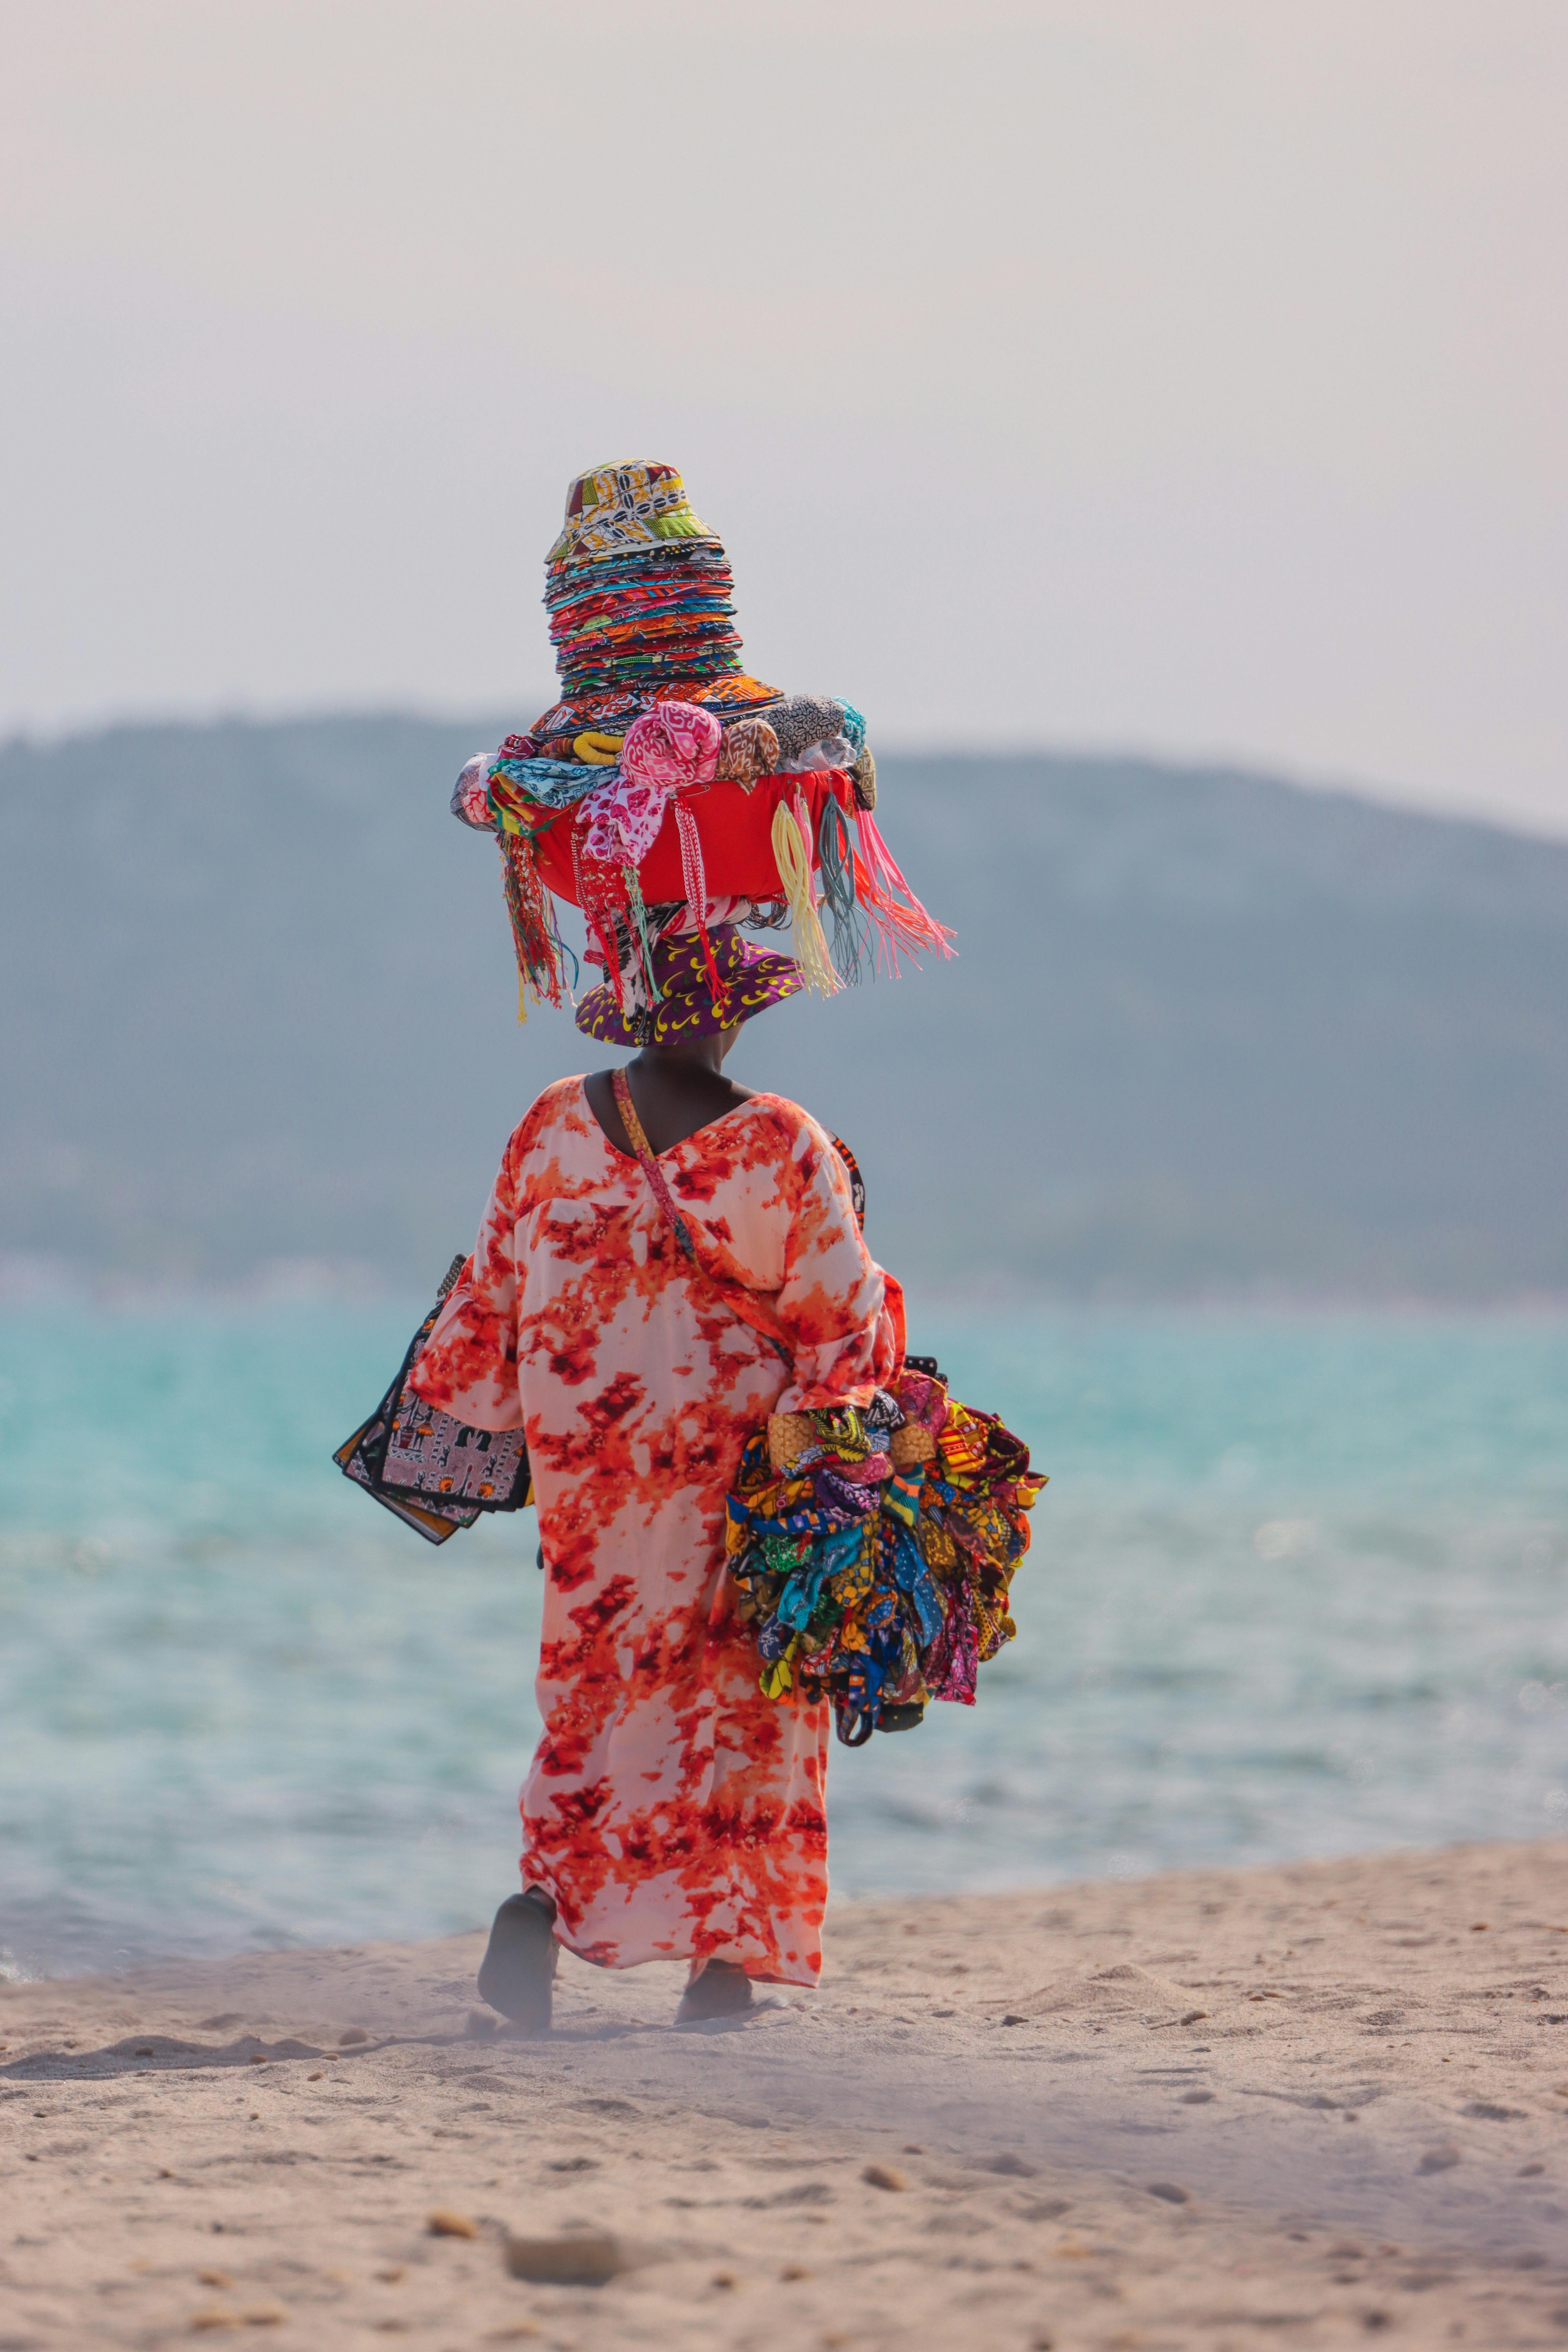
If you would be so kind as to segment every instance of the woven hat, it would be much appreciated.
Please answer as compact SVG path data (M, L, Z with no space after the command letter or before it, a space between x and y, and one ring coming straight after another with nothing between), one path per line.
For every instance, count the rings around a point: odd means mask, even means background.
M568 490L563 529L547 555L547 563L609 561L617 556L680 541L716 540L690 508L680 475L673 467L653 461L604 464L575 478Z

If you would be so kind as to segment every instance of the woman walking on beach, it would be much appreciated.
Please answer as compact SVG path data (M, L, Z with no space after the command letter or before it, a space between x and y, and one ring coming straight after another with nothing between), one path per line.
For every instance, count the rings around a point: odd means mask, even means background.
M519 2022L546 2024L556 1945L616 1968L657 1958L689 1960L687 2018L747 2006L752 1980L815 1983L826 1887L826 1759L831 1714L826 1701L781 1706L759 1694L757 1650L724 1573L725 1505L748 1437L774 1412L868 1403L902 1361L902 1293L867 1254L844 1160L815 1119L776 1094L751 1094L721 1074L741 1022L802 984L788 959L748 950L727 924L710 932L731 1018L721 1021L695 936L679 932L655 950L661 996L649 1042L623 1075L619 1106L610 1072L560 1081L535 1102L507 1147L470 1269L451 1296L416 1371L427 1401L477 1426L526 1430L547 1573L538 1697L546 1727L522 1795L525 1892L501 1906L479 1980L484 1998ZM584 1000L578 1022L593 1034L624 1040L627 1023L608 984ZM695 1253L689 1258L637 1155L642 1139Z
M536 1100L508 1144L476 1245L408 1378L426 1403L472 1428L524 1431L547 1575L538 1696L545 1727L522 1794L522 1891L500 1906L479 1980L487 2000L531 2029L547 2026L558 1947L615 1968L663 1958L689 1963L683 2020L745 2009L753 1980L815 1984L826 1891L826 1756L830 1720L849 1744L917 1722L930 1696L973 1703L976 1665L1012 1635L1006 1592L1039 1478L1000 1423L952 1402L933 1365L906 1366L902 1291L866 1252L855 1163L803 1108L726 1080L721 1065L742 1023L805 985L830 996L864 960L950 942L911 894L875 826L876 769L853 707L822 696L788 697L740 669L729 563L668 466L603 467L574 482L546 582L563 699L458 776L454 813L498 837L523 998L562 1002L564 956L552 896L577 905L604 979L577 1006L577 1026L597 1041L641 1048L628 1068L560 1080ZM790 920L794 959L743 943L738 925L771 929ZM817 910L816 874L835 924L830 951Z

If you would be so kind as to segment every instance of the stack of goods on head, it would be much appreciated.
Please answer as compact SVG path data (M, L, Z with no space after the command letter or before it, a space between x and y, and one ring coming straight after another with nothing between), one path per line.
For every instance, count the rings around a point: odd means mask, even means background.
M832 1698L839 1736L848 1745L919 1722L928 1699L974 1703L976 1669L1016 1633L1007 1601L1015 1567L1029 1546L1027 1513L1047 1480L1030 1470L1028 1448L994 1418L950 1401L942 1375L906 1364L890 1391L879 1391L868 1409L777 1414L747 1445L728 1508L729 1566L757 1640L763 1695Z
M601 466L572 484L563 530L548 555L546 602L563 697L521 734L467 764L453 794L454 814L499 835L520 973L520 1018L529 995L561 1003L563 951L551 897L582 907L595 953L630 1012L658 1002L652 948L666 931L692 929L720 988L708 939L710 921L793 922L795 951L808 984L826 995L870 962L896 971L900 950L951 952L951 935L921 907L883 843L875 821L876 772L859 712L833 698L786 695L742 670L730 565L721 544L694 513L673 467L645 462ZM817 909L826 903L833 924L830 945Z

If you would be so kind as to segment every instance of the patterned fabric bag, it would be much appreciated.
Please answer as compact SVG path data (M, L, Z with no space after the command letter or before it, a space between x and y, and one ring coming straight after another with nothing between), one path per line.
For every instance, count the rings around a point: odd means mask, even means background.
M407 1378L428 1338L441 1307L468 1261L461 1254L453 1260L430 1310L414 1336L397 1374L375 1411L333 1454L344 1475L434 1545L443 1543L458 1528L473 1526L482 1512L519 1511L532 1499L529 1460L521 1430L494 1433L458 1423L406 1388Z
M765 1697L831 1698L839 1739L859 1747L873 1734L917 1727L931 1699L975 1704L977 1668L1016 1635L1008 1588L1030 1539L1026 1516L1047 1479L1030 1469L1028 1448L995 1418L953 1401L933 1359L908 1357L888 1390L878 1390L868 1406L776 1414L748 1442L727 1507L726 1549L743 1617L754 1631Z

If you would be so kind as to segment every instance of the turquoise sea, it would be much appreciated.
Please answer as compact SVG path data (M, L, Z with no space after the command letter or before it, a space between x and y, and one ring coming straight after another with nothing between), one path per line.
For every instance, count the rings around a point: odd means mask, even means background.
M830 1784L834 1883L852 1895L970 1887L1568 1829L1568 1324L1556 1320L1264 1315L971 1314L946 1307L912 1316L913 1345L939 1350L956 1393L1002 1412L1051 1475L1016 1592L1021 1639L984 1674L978 1709L936 1708L920 1731L833 1753ZM158 1953L434 1932L481 1923L515 1883L515 1795L537 1727L531 1689L540 1601L531 1514L428 1548L342 1481L327 1456L382 1391L420 1310L416 1302L365 1308L10 1313L0 1337L0 1968L31 1974L121 1965Z

